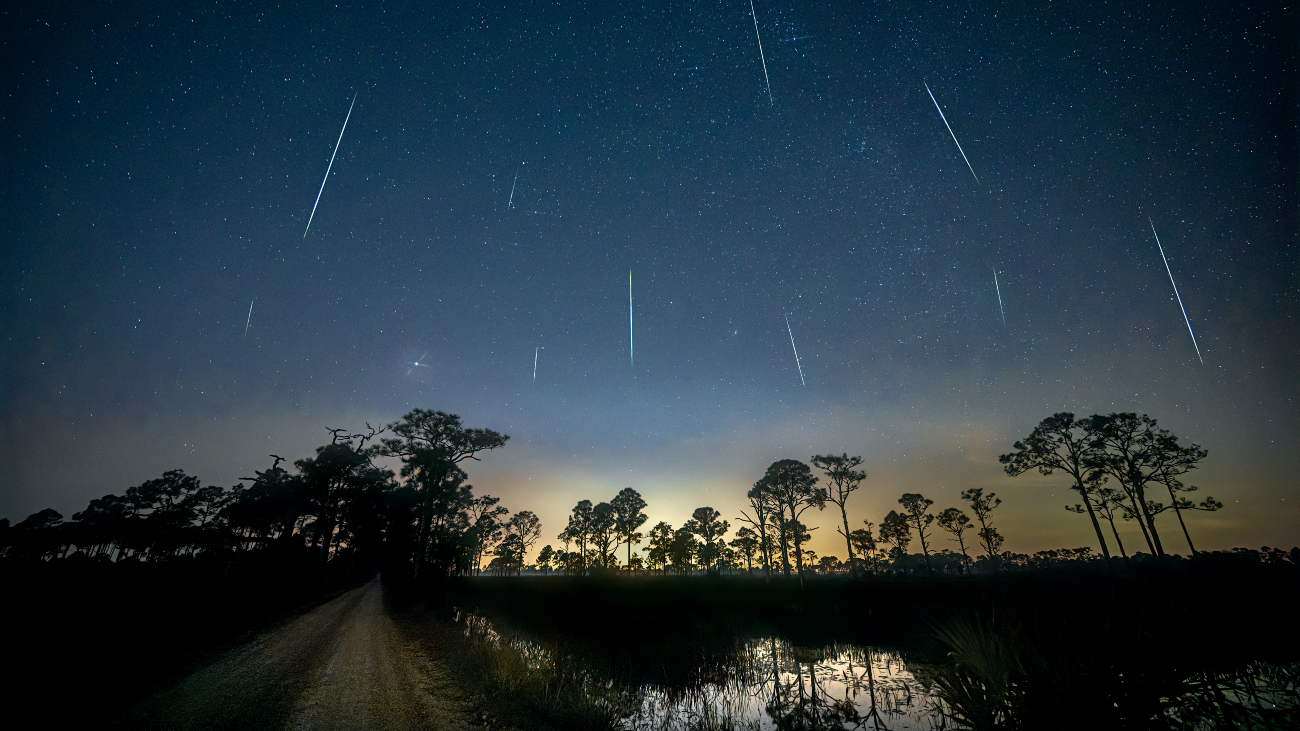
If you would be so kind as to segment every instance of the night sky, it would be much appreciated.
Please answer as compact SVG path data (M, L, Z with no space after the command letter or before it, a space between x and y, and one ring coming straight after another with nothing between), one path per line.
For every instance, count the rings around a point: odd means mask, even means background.
M0 319L0 515L16 521L46 506L70 516L88 501L178 468L225 487L270 465L269 453L300 459L328 440L327 428L385 424L420 406L511 435L508 446L467 467L476 489L538 514L551 543L577 499L607 500L628 485L644 494L651 519L679 526L702 504L733 520L747 490L773 460L843 452L863 455L870 478L850 504L852 526L879 521L903 492L921 492L943 509L974 485L1004 498L996 522L1013 552L1095 544L1088 521L1061 508L1077 501L1064 476L1004 476L996 458L1050 413L1143 412L1210 455L1190 481L1228 507L1188 518L1197 549L1300 544L1296 15L1275 5L1072 3L794 3L730 0L688 3L306 4L224 3L203 9L100 3L3 12ZM817 552L845 556L829 510L812 519ZM308 234L302 235L354 94L357 98ZM1158 233L1204 362L1199 359L1150 226ZM1173 552L1188 552L1169 514L1159 519ZM628 274L632 272L635 361L629 347ZM927 83L970 162L966 163L926 90Z

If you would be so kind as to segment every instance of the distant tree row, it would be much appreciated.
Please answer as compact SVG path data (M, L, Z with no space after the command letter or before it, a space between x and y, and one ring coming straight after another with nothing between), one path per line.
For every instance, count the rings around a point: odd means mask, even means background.
M94 559L157 561L178 556L270 550L292 546L314 553L320 562L360 556L408 565L415 574L452 575L480 572L520 573L542 530L537 516L528 510L513 515L491 495L475 496L461 464L504 445L509 437L490 430L466 428L454 414L416 409L383 428L354 433L330 428L331 441L287 470L275 454L271 467L229 489L207 485L179 470L94 501L67 521L51 508L14 525L0 519L0 557L47 559L78 553ZM629 486L606 502L578 501L559 537L562 547L543 546L531 568L573 574L616 569L679 572L743 569L803 578L805 571L969 573L1094 559L1090 548L1062 549L1028 556L1003 552L1004 539L992 520L1002 499L977 487L960 493L971 514L953 506L932 513L933 501L918 493L905 493L877 526L869 520L853 530L847 503L867 480L862 457L843 454L775 461L747 493L748 504L735 520L742 525L728 542L731 525L714 507L699 507L679 529L662 520L644 533L646 500ZM1104 561L1112 558L1102 523L1106 521L1122 557L1128 557L1115 521L1135 521L1152 556L1167 555L1155 519L1162 514L1174 515L1192 553L1196 553L1184 515L1190 511L1216 511L1224 506L1210 496L1198 504L1185 497L1198 489L1182 481L1208 454L1198 444L1185 445L1145 414L1119 413L1080 419L1060 412L1044 420L1000 460L1008 474L1066 472L1081 501L1065 509L1090 518ZM808 511L837 507L836 532L843 538L847 559L820 557L806 547L815 528L808 525ZM374 463L375 458L400 459L400 477ZM944 532L957 550L935 545Z
M494 557L490 566L502 572L520 570L541 529L535 514L524 510L511 517L496 497L475 496L460 463L504 445L509 437L490 430L463 427L458 416L418 408L386 427L359 433L330 428L331 442L316 449L315 455L293 462L294 472L280 466L286 459L272 454L273 465L231 488L201 485L200 479L176 469L117 494L100 497L66 521L54 509L43 510L14 525L0 519L0 557L39 560L79 554L101 561L160 561L179 556L226 554L293 547L315 552L321 563L337 558L385 559L410 565L415 573L447 575L475 572L489 554ZM378 456L401 460L401 482L392 471L373 464Z
M644 499L630 487L607 503L578 502L560 539L564 548L544 547L536 562L539 569L579 574L591 568L620 568L615 549L627 548L626 568L677 572L760 567L767 575L802 576L806 570L846 569L853 574L882 572L970 573L1095 559L1090 547L1044 551L1028 556L1003 551L1004 538L992 520L1001 499L979 487L961 492L970 514L955 506L931 513L934 502L918 493L904 493L898 501L902 509L889 511L878 526L865 519L863 528L850 528L848 501L867 479L861 456L814 455L809 464L791 459L774 462L747 493L748 506L736 520L744 524L730 542L723 539L731 527L712 507L700 507L680 529L661 521L645 535L637 531L646 521ZM1014 476L1035 468L1047 476L1058 470L1069 474L1082 501L1065 509L1090 516L1104 560L1112 557L1100 521L1107 521L1122 555L1127 558L1115 520L1136 521L1152 555L1165 556L1155 517L1167 512L1175 516L1192 553L1196 553L1184 516L1187 511L1215 511L1224 506L1210 496L1196 504L1184 496L1198 489L1179 479L1205 459L1207 452L1196 444L1186 446L1147 415L1119 413L1077 420L1062 412L1040 422L1030 436L1014 445L1015 452L999 457L1008 474ZM836 532L843 538L847 561L829 555L819 558L805 547L815 529L805 524L808 510L824 510L828 504L838 508ZM945 533L958 550L936 547L936 539ZM647 539L644 559L631 549ZM1154 498L1153 487L1170 496L1167 503ZM822 471L826 486L819 486L813 467ZM920 547L919 554L908 553L914 544Z

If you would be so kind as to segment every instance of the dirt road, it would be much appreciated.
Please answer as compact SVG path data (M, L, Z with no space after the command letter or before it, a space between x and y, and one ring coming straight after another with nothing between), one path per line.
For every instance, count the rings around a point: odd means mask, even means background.
M145 702L118 725L125 729L276 729L307 730L380 729L385 730L430 729L448 731L471 728L469 706L453 700L452 687L437 668L405 641L384 610L381 585L377 580L339 597L225 655Z

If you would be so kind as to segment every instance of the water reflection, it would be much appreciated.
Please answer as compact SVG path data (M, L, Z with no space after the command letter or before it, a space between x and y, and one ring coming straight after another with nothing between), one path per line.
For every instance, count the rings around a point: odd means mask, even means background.
M685 689L648 684L642 688L642 705L622 720L624 728L640 730L750 729L928 729L944 727L941 701L907 669L899 654L886 650L848 645L813 648L795 646L775 636L745 642L736 664L726 670L727 679Z
M1224 671L1185 671L1147 667L1141 677L1071 678L1076 690L1069 697L1017 672L990 671L989 647L983 647L983 662L972 662L971 651L958 649L935 662L905 651L849 644L802 646L776 636L757 638L728 637L700 651L688 663L644 646L615 665L574 653L564 644L538 642L514 633L499 633L488 619L476 614L457 614L468 637L512 651L527 670L573 684L618 727L636 731L777 730L782 731L861 730L1055 728L1102 725L1109 728L1242 729L1300 728L1300 664L1249 663ZM1002 666L1023 669L1034 664L1009 655ZM1114 692L1094 692L1108 685Z

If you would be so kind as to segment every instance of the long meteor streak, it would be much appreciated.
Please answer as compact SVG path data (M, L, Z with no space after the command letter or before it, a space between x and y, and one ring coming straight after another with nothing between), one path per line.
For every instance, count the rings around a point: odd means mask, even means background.
M1182 312L1198 356L1198 360L1203 364L1203 359L1199 350L1188 316L1184 307L1171 271L1159 240L1155 230L1153 223L1149 217L1149 222L1165 265Z
M535 348L535 355L533 375L533 382L535 386L537 369L538 359L538 354L540 349L540 345Z
M629 345L630 363L634 368L633 318L632 301L632 271L629 269Z
M754 10L753 0L750 0L751 10L751 15L754 22L757 41L765 77L770 104L774 104L770 88L770 78L766 69L765 58L761 43L761 38L756 19L756 14Z
M255 299L252 301L250 301L250 307L247 318L246 323L246 327L244 335L244 339L246 340L247 333L251 322L251 314L253 310Z
M929 88L927 83L925 87L932 100L940 114L943 121L965 161L976 180L979 184L978 176L974 172L973 168L956 138L942 111Z
M512 183L512 187L508 202L507 209L508 210L512 207L513 195L515 191L515 187L517 183L518 173L517 173Z
M322 193L326 183L344 133L356 100L356 93L354 93L354 98L350 106L333 153L320 189L318 191L318 195L314 204L313 209L303 236L304 240L308 232Z
M1000 294L1000 288L998 284L996 267L993 270L995 284L995 288L997 292L998 301L1003 325L1006 327L1005 310L1004 312L1003 303Z
M785 315L785 319L793 350L796 360L797 367L801 378L801 385L806 386L800 360L797 351L788 319L788 315Z

